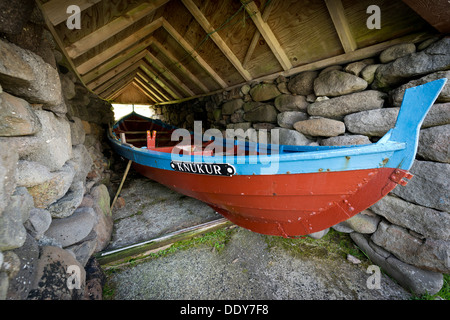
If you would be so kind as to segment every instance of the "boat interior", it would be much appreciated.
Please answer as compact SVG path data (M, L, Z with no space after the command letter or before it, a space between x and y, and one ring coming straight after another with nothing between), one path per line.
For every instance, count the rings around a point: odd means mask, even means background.
M194 143L195 139L194 133L192 132L188 143L179 139L172 140L172 133L177 129L164 123L149 119L135 114L132 114L123 118L115 124L110 133L113 138L123 143L136 148L151 150L159 152L189 155L218 156L220 155L233 156L266 155L286 153L292 153L320 151L353 147L354 146L300 146L260 143L235 139L217 139L213 136L207 139L201 137L197 140L203 143Z

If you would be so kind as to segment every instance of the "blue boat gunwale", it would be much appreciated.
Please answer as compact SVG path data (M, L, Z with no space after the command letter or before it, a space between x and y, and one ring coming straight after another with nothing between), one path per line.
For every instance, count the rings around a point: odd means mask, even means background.
M339 165L330 164L330 171L340 171L377 168L383 167L398 168L409 170L415 157L420 127L428 111L434 102L448 79L444 78L415 87L407 89L394 128L390 129L378 142L372 144L343 146L300 146L278 145L243 142L232 140L222 139L224 144L249 146L253 144L259 148L272 149L282 151L276 154L266 155L219 155L215 156L193 155L175 155L171 153L149 150L124 144L108 135L111 142L119 148L132 153L134 159L129 159L143 165L153 166L161 159L164 163L156 166L166 170L173 170L170 166L171 160L195 163L224 163L250 166L257 165L264 166L266 161L277 161L281 163L291 162L293 164L299 161L318 160L325 160L330 161L337 158L343 158L348 159L354 156L362 157L370 155L377 155L377 159L356 165L354 160L345 168ZM177 127L165 124L161 121L138 115L140 117L173 130ZM116 122L115 126L135 113L132 113ZM308 171L317 173L317 167ZM236 170L236 174L241 174L240 170ZM395 160L390 161L395 153ZM382 158L383 164L379 163ZM245 171L249 172L248 167Z

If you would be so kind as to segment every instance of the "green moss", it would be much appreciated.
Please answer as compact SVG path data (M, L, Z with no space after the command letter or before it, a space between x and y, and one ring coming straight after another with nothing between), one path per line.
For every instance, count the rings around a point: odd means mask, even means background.
M317 240L307 237L302 237L293 239L289 239L278 237L266 236L266 242L269 249L276 247L281 247L294 257L316 257L324 259L326 258L331 259L341 258L346 259L347 254L351 254L363 262L368 263L369 261L363 252L357 247L348 234L338 232L332 229L322 238Z

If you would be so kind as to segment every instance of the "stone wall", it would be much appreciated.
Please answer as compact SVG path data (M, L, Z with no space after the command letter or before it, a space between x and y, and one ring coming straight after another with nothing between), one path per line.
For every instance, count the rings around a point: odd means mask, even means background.
M21 11L8 17L14 23L2 25L0 44L0 259L0 299L91 299L101 291L100 280L91 276L94 262L91 256L105 247L110 238L112 230L112 219L109 213L110 198L108 160L104 155L104 143L105 124L113 120L111 106L87 91L71 72L59 65L62 56L51 42L51 35L42 27L43 22L34 6L34 1L25 1L23 5L30 6L28 14L23 16ZM68 270L75 270L79 276L79 283L67 286ZM13 3L7 2L7 8L13 7ZM90 289L98 287L97 293ZM15 30L8 28L21 26Z
M304 145L350 145L374 143L380 139L395 123L405 89L442 77L450 78L450 37L431 39L417 45L412 43L396 45L383 51L378 57L330 67L320 70L299 73L288 78L280 76L276 80L242 86L230 91L174 105L158 106L154 109L161 119L176 126L193 129L194 120L201 120L204 129L219 128L226 137L226 129L241 129L245 130L278 129L281 144ZM417 158L411 170L415 177L406 187L399 186L385 198L367 210L332 228L342 232L347 232L374 263L378 265L405 287L418 294L438 292L443 284L443 273L450 273L450 146L450 85L448 83L424 121L420 136ZM328 230L310 236L317 237L323 236ZM253 139L248 130L245 137Z

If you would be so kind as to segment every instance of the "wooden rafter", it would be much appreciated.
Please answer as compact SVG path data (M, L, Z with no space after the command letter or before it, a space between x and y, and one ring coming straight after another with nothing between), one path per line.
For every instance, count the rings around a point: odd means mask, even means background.
M351 33L341 0L325 0L328 10L333 22L335 28L339 37L341 43L346 53L351 52L357 49L357 44Z
M159 102L163 102L166 101L162 98L156 93L146 84L144 82L138 75L138 73L137 72L135 79L136 83L137 83L141 86L146 89L149 94L153 97L154 97L155 101Z
M242 3L245 4L245 8L248 13L259 31L277 59L281 65L284 70L288 70L292 68L292 64L272 31L267 23L263 20L260 12L257 6L253 1L246 3L245 0L241 0Z
M185 51L187 51L192 58L197 61L202 68L223 88L225 88L228 86L226 83L212 68L195 50L175 29L171 24L166 21L168 20L163 19L163 28L183 47Z
M244 60L242 64L245 69L252 56L257 44L258 44L261 34L258 29L256 30L253 36L248 49L247 50ZM276 1L277 0L266 0L270 2L266 5L262 14L262 20L267 23L267 19L268 19Z
M84 82L88 83L99 77L105 73L116 67L129 59L130 59L144 50L154 41L150 38L148 38L140 42L133 46L125 50L114 58L108 61L107 61L88 72L83 77Z
M135 44L151 35L152 33L161 27L163 22L163 17L155 20L151 23L142 28L128 37L119 42L112 46L104 50L104 51L83 63L77 66L78 72L82 75L92 70L106 61L120 54L131 47L133 47Z
M132 79L130 83L128 83L120 89L112 94L110 97L108 97L109 100L113 100L120 96L121 94L129 88L129 86L133 84L134 83L134 79Z
M192 96L196 94L188 87L175 75L169 70L165 67L163 63L153 55L149 52L146 57L147 61L153 66L157 67L158 68L160 73L164 73L164 74L174 84L188 95Z
M164 90L157 85L155 81L154 83L143 71L142 66L140 68L142 71L138 71L137 76L141 78L156 94L161 97L163 101L167 101L171 99L163 92Z
M87 87L92 90L98 87L116 75L127 69L136 63L141 61L145 56L145 53L146 52L142 51L133 57L123 62L119 65L116 67L105 73L101 76L93 81L87 84Z
M169 95L173 97L171 98L178 99L181 97L173 87L162 77L158 76L153 72L151 67L148 62L144 59L141 63L141 68L144 72L149 78L160 86Z
M132 83L133 87L134 86L148 98L150 99L150 102L155 103L157 102L153 100L155 99L143 89L139 84L134 81Z
M119 73L115 75L106 81L101 85L92 90L98 93L102 92L126 76L130 73L135 71L140 66L140 62L138 61L131 66Z
M110 22L104 26L94 31L83 38L66 47L66 50L71 58L74 59L80 56L101 43L127 28L136 22L152 13L161 6L168 2L168 0L156 0L153 2L146 2L131 10L120 17Z
M181 0L186 7L196 20L215 43L222 52L233 65L240 74L246 81L251 81L252 77L248 71L244 68L239 60L233 52L228 46L222 38L215 30L211 25L207 19L200 10L195 4L192 0Z
M116 82L116 83L107 89L102 92L99 93L99 97L100 96L104 98L108 98L113 94L119 90L133 81L134 78L136 73L131 71L128 75L120 79L121 81Z
M158 50L170 61L170 63L181 71L181 73L190 80L205 93L209 91L207 87L191 72L181 63L177 60L175 56L160 43L155 39L154 39L153 43Z

